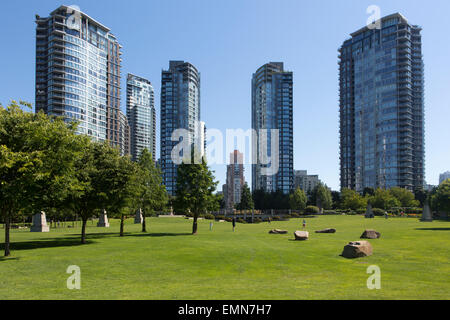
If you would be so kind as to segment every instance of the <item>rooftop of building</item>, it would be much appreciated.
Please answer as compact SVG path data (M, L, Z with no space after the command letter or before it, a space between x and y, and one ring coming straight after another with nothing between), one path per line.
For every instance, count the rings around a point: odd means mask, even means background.
M61 6L56 9L50 13L49 17L41 17L38 15L36 15L36 20L44 20L48 19L53 16L58 14L59 11L64 10L70 13L72 13L79 12L82 17L86 19L92 24L101 29L106 33L107 37L111 39L112 40L117 41L116 37L112 34L110 28L107 27L90 16L82 11L76 6L61 5Z

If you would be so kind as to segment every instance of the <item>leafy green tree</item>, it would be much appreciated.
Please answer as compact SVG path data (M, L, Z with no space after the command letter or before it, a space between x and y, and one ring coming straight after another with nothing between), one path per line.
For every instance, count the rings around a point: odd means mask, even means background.
M410 191L406 189L398 187L395 187L391 189L390 190L391 195L397 199L400 203L402 207L418 207L420 206L420 202L416 200L415 199L414 194Z
M218 183L214 181L213 173L210 171L204 158L203 157L201 163L195 162L194 151L191 154L191 161L183 161L183 163L178 166L177 176L175 205L178 211L191 212L194 218L193 225L193 235L197 234L198 228L198 219L200 215L206 213L214 195L213 194Z
M435 193L432 197L432 200L433 206L437 208L437 210L448 213L450 213L450 179L448 179L442 183L437 189Z
M415 188L414 195L415 199L419 201L420 203L420 207L424 207L426 201L429 195L429 193L422 188L417 188L416 190Z
M67 196L74 181L74 160L80 150L77 142L75 133L76 125L64 123L61 119L49 117L42 113L34 113L25 111L21 107L31 109L31 105L24 102L17 103L13 101L6 109L0 106L0 215L5 223L5 256L10 256L10 225L14 218L21 214L32 214L43 211L49 211L62 206L63 201Z
M327 210L331 209L333 204L332 199L331 191L330 190L327 186L320 182L314 190L317 205L320 209L324 209Z
M360 194L353 190L344 188L341 193L341 208L344 209L350 209L355 211L359 209L362 209L367 207L367 199L366 197L362 197Z
M375 189L371 187L368 187L364 188L363 192L363 196L365 197L370 196L374 196L375 194Z
M263 190L254 190L252 196L254 203L255 209L260 210L265 210L270 209L270 195Z
M80 157L75 160L76 175L76 182L70 195L67 200L67 204L82 220L81 244L86 244L86 227L88 219L92 218L96 214L101 214L102 210L106 210L110 206L109 201L117 190L110 185L112 175L116 172L115 163L119 155L118 150L110 146L107 142L101 143L92 142L88 136L80 135L78 138L83 147L83 151Z
M337 191L332 191L331 194L332 194L333 208L334 209L336 209L340 208L341 202L341 192Z
M241 194L241 202L238 204L237 209L240 210L253 210L254 208L254 204L251 192L249 187L248 186L247 182L243 187Z
M377 208L385 210L388 210L392 208L398 207L402 206L401 205L400 201L391 194L389 190L380 189L376 189L378 190L375 190L375 195L371 197L369 197L369 200L373 208Z
M121 222L120 225L120 236L124 237L124 225L125 215L132 211L135 203L138 198L138 191L139 185L138 178L139 170L138 165L131 161L130 157L127 156L123 157L118 154L118 152L112 152L110 158L105 160L106 163L103 171L104 177L102 178L109 187L107 194L106 210L111 217L119 217Z
M305 193L302 189L298 188L290 195L290 208L293 210L298 210L303 211L306 207L307 201L307 197Z
M136 210L142 209L143 220L142 227L142 232L147 232L146 223L146 217L152 215L158 210L163 210L167 204L169 200L165 186L162 183L162 175L160 169L156 167L155 163L151 154L147 149L144 149L139 158L138 163L139 168L138 173L138 189L137 206Z

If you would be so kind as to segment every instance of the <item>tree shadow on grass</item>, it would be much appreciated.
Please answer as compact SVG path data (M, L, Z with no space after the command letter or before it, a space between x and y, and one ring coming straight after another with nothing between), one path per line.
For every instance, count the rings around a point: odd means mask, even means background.
M187 236L192 236L192 233L143 233L139 234L130 234L125 236L136 237L168 237Z
M416 230L425 231L450 231L450 228L416 228Z
M119 238L136 237L168 237L185 236L189 236L193 234L191 233L153 233L149 232L145 233L138 233L124 232L124 236L120 237L120 233L99 233L87 234L86 237L88 239L92 239L113 238Z
M71 235L73 237L57 238L48 238L40 239L35 241L19 242L14 242L10 244L10 250L13 251L30 250L46 248L67 247L71 247L82 246L92 244L96 242L92 239L109 238L146 237L165 237L188 236L193 235L189 233L142 233L138 234L134 233L124 233L124 237L120 237L118 233L97 233L93 234L86 234L86 244L81 244L80 236L75 237ZM4 243L0 243L0 251L3 251L5 247ZM1 259L0 257L0 261L8 260L13 258Z
M16 261L20 260L20 258L10 257L6 257L2 256L1 258L0 256L0 262L7 261Z
M30 250L46 248L65 247L69 247L82 246L80 238L58 238L56 239L49 239L33 241L21 242L14 242L10 244L10 250L13 251ZM88 245L94 243L94 241L87 240L85 245ZM0 246L0 250L4 250L4 242Z

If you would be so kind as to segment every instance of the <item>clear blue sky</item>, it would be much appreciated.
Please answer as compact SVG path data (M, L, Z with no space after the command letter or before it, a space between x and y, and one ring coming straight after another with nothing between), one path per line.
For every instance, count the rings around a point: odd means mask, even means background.
M159 98L161 70L168 67L168 60L186 60L197 66L202 75L202 118L209 128L226 129L239 128L248 129L251 125L251 75L258 67L270 61L284 61L286 69L294 72L295 169L306 169L311 173L320 175L321 179L334 189L339 189L338 48L350 33L364 26L369 16L366 12L368 5L379 5L383 16L396 12L402 13L411 23L423 26L423 34L426 86L425 90L426 124L426 177L429 184L437 184L439 174L450 169L450 44L448 40L450 0L431 1L399 0L378 1L350 0L307 1L295 0L108 0L75 0L71 3L50 0L8 1L3 0L0 4L2 15L0 22L0 101L4 106L12 99L23 99L34 103L35 43L35 14L46 16L61 4L76 4L85 12L111 29L123 46L123 81L128 72L148 78L155 87L159 123ZM213 166L221 185L225 182L225 166ZM250 170L246 170L247 181L251 182ZM125 109L124 97L121 109Z

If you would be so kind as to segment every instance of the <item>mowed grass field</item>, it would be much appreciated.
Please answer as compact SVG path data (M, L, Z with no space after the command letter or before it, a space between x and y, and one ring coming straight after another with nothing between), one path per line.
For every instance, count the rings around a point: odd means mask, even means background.
M360 216L322 216L307 219L307 229L310 233L310 240L303 242L294 241L294 231L301 230L303 219L250 225L238 224L236 232L232 232L232 224L215 222L213 232L209 230L210 221L199 221L199 235L191 236L192 221L179 218L149 218L148 234L140 233L140 225L134 225L132 220L127 221L125 238L118 237L119 221L111 221L111 228L101 228L88 224L88 245L79 245L79 229L57 229L43 235L20 230L12 233L12 258L0 258L0 299L113 299L190 300L234 300L373 299L450 299L450 222L422 223L416 219L404 218L367 220ZM368 258L349 260L339 256L348 242L358 240L364 230L370 228L381 232L383 238L370 241L374 249L374 255ZM66 282L70 275L65 272L70 264L81 267L81 290L67 290ZM377 265L381 270L382 290L368 290L367 285L367 267ZM337 234L315 234L314 231L326 228L337 228ZM288 235L271 235L267 233L274 228L289 230ZM4 230L0 229L0 235L3 242Z

